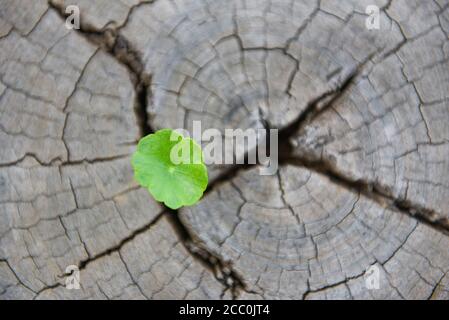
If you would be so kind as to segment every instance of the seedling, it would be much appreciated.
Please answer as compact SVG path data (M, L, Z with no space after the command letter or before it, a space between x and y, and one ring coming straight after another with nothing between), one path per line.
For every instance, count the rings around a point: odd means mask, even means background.
M168 207L172 209L177 209L183 206L188 206L193 205L199 201L203 194L208 184L208 176L201 148L193 139L184 137L175 131L168 129L164 129L158 131L143 138L139 141L136 152L133 154L132 161L135 177L141 186L147 188L150 193L157 201L162 202Z

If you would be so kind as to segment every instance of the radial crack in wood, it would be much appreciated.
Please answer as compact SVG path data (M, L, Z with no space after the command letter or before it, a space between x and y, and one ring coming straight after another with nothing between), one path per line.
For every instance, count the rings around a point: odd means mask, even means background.
M329 1L325 0L225 0L221 1L159 0L93 1L78 0L3 0L0 9L0 163L0 298L72 299L83 298L120 299L217 299L246 298L325 299L448 299L449 239L441 229L448 218L448 116L449 6L447 0L426 1L412 0ZM172 213L160 206L134 180L129 158L139 138L161 128L185 128L191 131L194 119L201 121L202 129L280 129L281 168L275 176L260 176L257 165L210 165L211 184L200 204ZM78 5L82 17L79 31L65 27L67 5ZM377 5L380 9L380 30L366 29L366 5ZM82 290L69 290L64 286L70 265L80 268ZM379 270L379 290L368 289L367 269ZM239 159L258 146L254 144L235 154Z

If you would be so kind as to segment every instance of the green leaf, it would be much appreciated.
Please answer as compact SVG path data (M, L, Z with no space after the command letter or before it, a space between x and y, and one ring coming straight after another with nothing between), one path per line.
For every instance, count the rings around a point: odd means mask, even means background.
M133 154L132 161L135 177L141 186L147 188L154 198L160 202L164 202L166 206L172 209L177 209L183 206L188 206L197 203L202 196L208 184L208 178L207 169L203 160L203 155L200 147L194 140L184 137L175 131L168 129L164 129L158 131L143 138L139 141L136 152Z

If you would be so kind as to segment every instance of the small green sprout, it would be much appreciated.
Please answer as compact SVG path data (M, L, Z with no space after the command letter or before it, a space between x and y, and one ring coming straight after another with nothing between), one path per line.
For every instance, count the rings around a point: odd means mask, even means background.
M148 189L151 194L157 201L162 202L168 207L172 209L177 209L183 206L189 206L198 202L202 196L208 184L208 178L207 169L204 163L203 155L200 147L193 139L184 137L175 131L168 129L162 129L153 134L148 135L140 140L131 161L136 179L140 185Z

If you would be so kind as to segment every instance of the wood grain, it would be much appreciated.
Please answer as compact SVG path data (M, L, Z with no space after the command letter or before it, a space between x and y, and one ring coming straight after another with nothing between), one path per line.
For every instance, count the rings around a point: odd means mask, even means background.
M81 0L48 1L0 0L0 299L449 299L449 182L449 126L449 4L447 0L422 1L232 0L85 1ZM200 120L203 129L280 129L280 169L275 176L260 176L258 166L210 165L209 170L211 185L199 204L173 212L153 200L133 179L130 157L142 135L164 128L191 128L194 120ZM65 6L78 5L81 11L81 30L65 28ZM365 25L367 4L380 6L380 30L368 30ZM66 269L71 264L80 269L81 290L65 289ZM366 271L373 265L380 271L379 290L366 287Z

